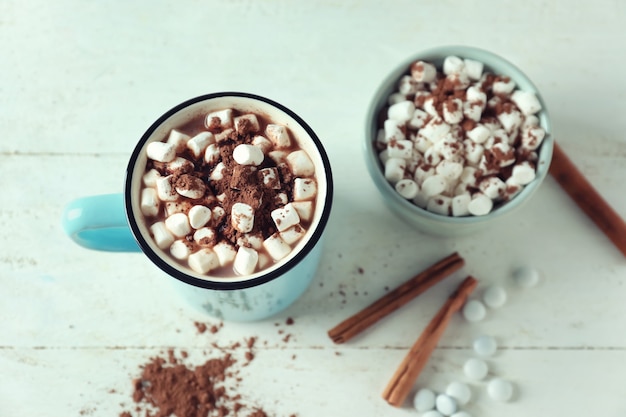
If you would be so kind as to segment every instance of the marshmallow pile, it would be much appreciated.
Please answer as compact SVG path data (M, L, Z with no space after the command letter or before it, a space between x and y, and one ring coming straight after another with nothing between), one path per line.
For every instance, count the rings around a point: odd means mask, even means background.
M384 170L385 177L402 197L431 212L446 216L479 216L488 214L495 208L516 196L524 187L536 178L537 151L546 135L536 115L542 108L536 94L517 89L515 82L506 76L483 72L483 63L448 55L444 60L441 72L430 62L417 61L411 65L410 72L399 80L396 91L389 96L386 118L377 135L376 145Z
M155 244L185 266L200 274L225 275L249 275L285 258L304 235L312 219L317 189L314 164L308 154L298 146L287 127L265 122L262 116L230 109L223 109L203 116L203 127L200 131L191 124L170 131L169 136L160 141L150 142L145 149L148 159L140 197L140 207Z

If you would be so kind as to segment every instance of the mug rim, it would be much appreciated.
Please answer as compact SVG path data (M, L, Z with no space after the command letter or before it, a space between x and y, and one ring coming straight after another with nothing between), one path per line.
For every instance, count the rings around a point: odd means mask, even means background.
M547 176L552 157L554 140L550 118L546 104L539 90L528 76L515 65L501 56L487 50L475 47L462 45L445 45L426 49L413 54L394 67L385 77L376 89L367 111L366 118L366 136L363 147L370 176L383 196L416 218L424 218L430 221L452 225L480 224L493 220L511 212L529 199ZM440 60L450 55L456 55L462 58L474 59L482 62L487 69L495 72L494 67L505 67L507 71L504 75L511 76L515 81L522 80L530 88L525 90L532 91L537 97L542 106L540 113L544 122L539 124L544 128L546 135L538 153L537 176L534 181L524 187L514 198L483 216L464 216L460 217L446 216L431 212L414 204L400 196L389 182L385 179L374 144L376 139L376 132L379 126L378 120L380 112L387 104L387 98L402 75L409 72L410 64L419 59L424 60Z
M333 180L329 158L319 138L308 124L294 112L278 102L256 94L230 91L205 94L189 99L173 107L158 118L143 134L133 150L126 169L124 195L125 212L133 237L144 254L158 267L170 276L195 287L218 290L234 290L255 287L273 280L283 275L300 263L318 243L328 222L332 205L333 193ZM198 278L174 267L155 252L142 234L132 207L132 186L133 174L137 161L146 143L157 129L173 115L196 103L224 97L234 97L250 99L265 103L285 113L295 121L308 135L319 153L323 165L326 188L322 210L319 220L309 239L299 251L282 265L254 278L235 281L225 280L221 281L209 276L205 279Z

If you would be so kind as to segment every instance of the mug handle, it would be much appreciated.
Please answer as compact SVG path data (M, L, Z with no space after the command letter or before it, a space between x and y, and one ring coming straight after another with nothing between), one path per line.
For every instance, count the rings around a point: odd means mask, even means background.
M103 251L122 252L136 252L141 250L131 232L126 218L123 194L106 194L83 197L72 201L65 207L62 218L62 225L65 232L74 242L86 248Z

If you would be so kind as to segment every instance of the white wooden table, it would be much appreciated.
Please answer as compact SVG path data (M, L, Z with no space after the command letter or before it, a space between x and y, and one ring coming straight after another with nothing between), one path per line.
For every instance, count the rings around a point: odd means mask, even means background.
M558 142L619 213L626 217L626 108L625 53L626 3L618 0L493 2L413 1L252 1L104 2L3 0L0 4L0 203L0 416L114 416L131 407L132 379L139 375L139 366L169 348L187 350L201 361L213 342L226 347L249 336L257 336L256 359L243 369L242 395L275 416L418 416L412 408L393 409L380 398L381 391L425 324L464 275L474 274L484 286L496 282L509 290L509 303L475 325L455 316L417 384L441 391L450 380L465 380L460 367L472 354L470 341L482 332L495 336L502 348L491 361L491 375L511 379L518 387L513 403L497 404L487 398L484 382L472 384L474 399L466 409L476 417L554 415L626 416L626 260L550 178L505 228L461 239L432 238L409 229L385 208L370 181L361 154L366 109L377 85L392 68L415 52L439 45L462 43L491 50L520 66L541 89L550 111ZM200 94L227 90L253 92L285 104L306 119L324 142L334 169L336 194L320 270L308 293L280 316L254 324L225 323L220 332L199 334L193 322L219 323L191 309L173 294L167 278L142 255L92 252L74 245L63 234L59 221L64 203L79 196L121 191L128 156L138 138L154 119L177 103ZM468 261L465 268L346 345L334 346L325 332L421 269L456 250ZM540 285L521 291L512 284L510 270L519 265L534 266L543 273ZM287 328L287 316L296 322Z

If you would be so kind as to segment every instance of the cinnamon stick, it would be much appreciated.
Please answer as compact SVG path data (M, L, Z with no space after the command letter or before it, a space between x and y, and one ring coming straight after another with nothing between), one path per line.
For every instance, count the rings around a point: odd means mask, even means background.
M401 406L412 389L419 375L426 364L454 313L460 310L479 282L469 275L448 299L429 323L423 331L401 363L383 392L382 397L390 404L397 407Z
M347 341L387 315L398 309L425 291L432 286L459 269L466 263L456 251L402 284L361 311L350 317L328 331L328 335L334 342L339 344Z
M611 207L587 180L563 151L559 145L555 142L552 160L549 172L574 201L587 215L604 233L613 243L624 256L626 256L626 223Z

